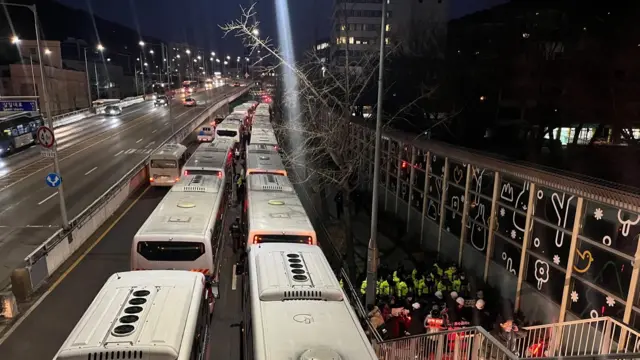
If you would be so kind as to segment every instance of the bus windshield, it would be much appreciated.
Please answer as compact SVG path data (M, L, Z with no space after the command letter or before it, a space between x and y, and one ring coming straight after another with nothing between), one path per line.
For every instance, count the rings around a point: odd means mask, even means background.
M138 243L137 252L147 260L152 261L194 261L205 253L205 247L203 243L199 242L177 242L173 241L169 242L161 241L146 241Z
M177 162L174 160L161 159L157 159L155 160L151 160L150 165L151 168L162 168L160 169L169 168L177 168L178 166Z
M237 135L237 131L231 130L218 130L217 133L218 136L227 137L236 137Z

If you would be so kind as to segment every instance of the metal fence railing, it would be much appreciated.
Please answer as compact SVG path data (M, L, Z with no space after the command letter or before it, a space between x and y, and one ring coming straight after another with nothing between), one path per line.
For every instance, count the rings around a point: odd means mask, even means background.
M541 355L552 357L590 356L598 356L614 354L628 354L640 352L640 333L626 325L609 317L602 317L598 318L578 320L527 327L523 329L527 335L517 340L518 353L525 358L539 357ZM532 344L538 344L537 348L532 348Z
M374 349L380 360L413 360L417 359L426 360L486 360L493 359L497 360L518 359L515 355L483 329L479 327L472 327L460 329L443 331L420 335L410 336L378 343L374 343Z

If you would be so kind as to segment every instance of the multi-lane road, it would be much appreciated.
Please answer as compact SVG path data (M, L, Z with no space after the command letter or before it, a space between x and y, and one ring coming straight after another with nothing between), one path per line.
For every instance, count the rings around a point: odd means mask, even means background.
M125 108L120 116L96 116L55 129L59 150L59 158L69 220L82 211L146 156L159 144L168 138L171 132L168 108L154 108L151 101ZM0 159L0 246L0 288L7 284L11 271L22 263L24 258L41 244L61 226L59 201L55 189L47 186L44 178L52 170L51 159L39 158L39 150L35 147L8 158ZM239 88L221 87L194 95L199 106L186 108L175 99L172 113L173 128L177 129L192 119L207 106L228 94L238 92Z
M0 338L0 359L15 360L23 359L36 360L47 360L53 357L109 276L117 272L130 271L130 256L131 242L136 232L159 203L168 190L161 188L147 188L132 195L106 224L87 240L87 247L80 250L80 255L70 266L32 306L17 323ZM222 360L240 359L240 336L238 328L230 328L231 325L240 321L242 283L239 278L234 279L233 266L235 262L227 232L225 231L226 244L223 254L219 290L221 296L216 302L210 333L210 358ZM227 213L224 229L228 228L229 223L239 212L239 206L234 206ZM192 134L183 144L194 146L196 135ZM115 154L124 148L118 147L110 152L105 158L116 158ZM78 174L85 172L96 164L83 164ZM129 140L135 142L135 135Z

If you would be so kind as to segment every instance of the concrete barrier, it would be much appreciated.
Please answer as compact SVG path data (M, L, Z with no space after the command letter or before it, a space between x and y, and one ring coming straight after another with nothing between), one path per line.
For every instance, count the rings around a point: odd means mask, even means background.
M99 106L92 108L79 110L64 114L58 115L53 117L53 124L54 128L66 125L98 114L103 114L106 106ZM141 95L137 97L132 97L126 98L118 102L112 105L117 105L123 108L145 101Z
M36 290L70 258L72 254L80 248L92 234L110 218L125 201L132 194L142 186L148 183L149 174L146 166L149 157L146 157L135 166L117 182L77 216L70 221L70 230L66 231L62 229L58 231L50 237L40 246L25 258L25 265L20 268L25 269L29 275L29 294ZM210 119L215 113L219 109L248 92L250 88L244 88L233 94L221 99L215 104L203 111L174 133L170 138L158 145L158 148L171 141L181 142L202 123ZM134 100L140 102L138 98Z

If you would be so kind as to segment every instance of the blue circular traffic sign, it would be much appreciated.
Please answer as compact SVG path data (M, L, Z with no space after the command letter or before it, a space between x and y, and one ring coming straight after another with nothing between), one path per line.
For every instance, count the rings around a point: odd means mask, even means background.
M62 181L61 177L59 174L55 173L50 173L46 176L45 180L46 184L50 187L55 188L59 187Z

